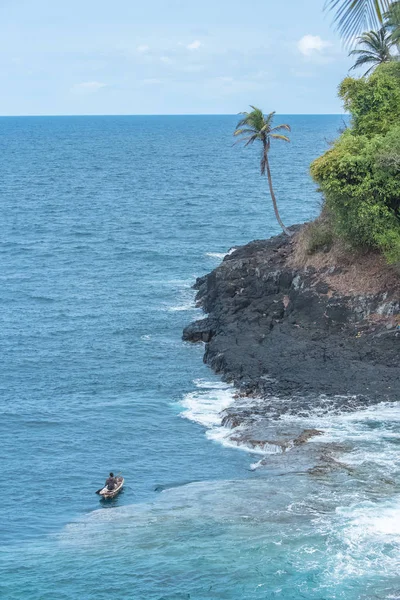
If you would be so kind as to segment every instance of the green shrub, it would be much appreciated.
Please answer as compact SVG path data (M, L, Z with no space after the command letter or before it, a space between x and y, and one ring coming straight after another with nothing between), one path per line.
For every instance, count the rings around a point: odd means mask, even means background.
M341 94L345 101L345 105L352 113L352 125L340 136L331 149L312 163L311 174L318 183L324 195L325 205L331 216L334 233L348 240L354 245L378 248L384 252L389 262L398 262L400 258L400 63L379 66L368 79L356 80L348 78L342 83Z
M352 114L352 130L355 135L362 134L373 135L377 133L386 133L390 127L400 122L400 61L395 61L382 64L367 78L356 79L348 77L343 80L339 87L339 95L343 100L345 109Z
M376 159L378 166L392 175L398 175L400 172L400 125L392 128L385 137L382 146L378 151Z

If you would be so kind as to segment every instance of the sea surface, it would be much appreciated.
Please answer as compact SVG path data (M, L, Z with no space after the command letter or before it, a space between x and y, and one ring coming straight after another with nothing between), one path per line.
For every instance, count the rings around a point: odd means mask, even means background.
M267 191L267 181L260 176L258 149L231 145L236 116L128 117L0 118L0 347L0 450L2 477L0 520L0 597L9 600L131 599L136 600L323 600L400 599L400 487L399 483L400 413L398 404L383 404L343 415L312 414L286 418L325 431L309 448L322 440L343 446L347 467L312 476L291 463L290 452L274 457L273 468L253 468L262 457L225 443L219 412L232 401L233 390L202 364L203 346L182 343L181 329L199 314L191 287L197 277L213 269L232 247L279 233ZM320 197L308 173L309 162L326 149L342 125L342 116L285 116L276 119L292 126L291 145L277 142L271 150L271 167L282 218L287 225L308 220L318 214ZM126 487L116 500L103 503L95 493L111 470L124 474Z

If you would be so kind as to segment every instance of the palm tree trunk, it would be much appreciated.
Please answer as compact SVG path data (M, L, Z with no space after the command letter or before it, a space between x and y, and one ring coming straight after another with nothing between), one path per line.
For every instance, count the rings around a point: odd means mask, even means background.
M265 154L265 163L270 192L271 197L276 218L284 233L290 237L292 233L284 224L281 219L278 209L276 199L273 188L271 175L268 158L267 154Z

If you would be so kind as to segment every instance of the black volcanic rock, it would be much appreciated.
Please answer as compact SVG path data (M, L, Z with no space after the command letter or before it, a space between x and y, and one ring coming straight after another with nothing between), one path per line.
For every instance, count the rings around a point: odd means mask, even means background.
M227 381L234 382L242 395L253 396L291 398L290 404L300 410L307 397L313 404L321 394L343 407L354 405L348 398L355 395L361 404L400 398L400 382L398 366L400 337L395 318L399 316L399 298L389 297L387 291L375 294L338 294L315 268L294 269L287 265L293 250L293 239L282 235L270 239L251 242L226 256L221 265L209 274L196 280L197 302L207 314L207 318L190 324L184 331L183 340L195 342L206 341L204 361ZM279 411L291 410L287 403L280 403ZM234 418L233 412L228 410L226 417Z

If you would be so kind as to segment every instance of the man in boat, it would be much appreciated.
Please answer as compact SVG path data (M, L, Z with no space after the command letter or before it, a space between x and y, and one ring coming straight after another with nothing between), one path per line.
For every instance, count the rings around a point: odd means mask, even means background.
M113 472L110 472L109 477L106 481L104 485L108 487L106 488L110 491L114 490L117 486L117 478L115 477L114 476Z

